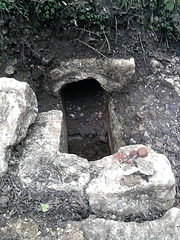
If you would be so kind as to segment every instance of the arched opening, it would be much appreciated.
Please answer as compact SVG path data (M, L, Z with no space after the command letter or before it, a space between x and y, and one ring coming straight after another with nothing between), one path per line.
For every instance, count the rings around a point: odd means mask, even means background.
M96 80L92 79L86 79L84 80L67 84L61 91L61 97L63 101L64 108L66 117L66 122L68 134L68 153L72 153L87 159L91 161L99 159L103 157L111 154L110 152L108 134L108 115L107 111L108 97L106 92Z

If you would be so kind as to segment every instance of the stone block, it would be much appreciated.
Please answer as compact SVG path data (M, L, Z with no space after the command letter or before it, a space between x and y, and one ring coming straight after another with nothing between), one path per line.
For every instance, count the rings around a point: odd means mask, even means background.
M24 82L20 82L12 78L0 78L0 176L3 176L6 172L8 168L8 160L11 154L11 147L19 143L26 135L29 127L35 120L38 111L37 106L37 102L36 97L33 91L28 84Z
M23 144L24 144L23 154L20 161L19 170L19 177L24 187L35 192L40 191L48 191L49 189L57 191L62 191L69 192L73 191L80 192L82 195L85 185L88 183L90 175L89 174L89 164L87 160L72 154L63 153L67 148L67 136L61 134L62 131L64 131L65 127L63 119L63 115L61 111L54 110L47 112L38 114L37 120L36 120ZM60 142L63 141L63 144Z
M171 240L178 240L180 235L180 210L177 208L173 208L168 211L165 214L162 218L152 221L147 221L142 223L132 222L119 222L111 220L99 219L87 219L82 222L81 227L84 234L86 240L97 240L95 239L104 240L104 239L111 240L146 240L144 239L153 240L160 240L164 239Z
M61 62L59 67L51 71L49 75L46 80L48 87L54 91L55 95L59 95L59 91L68 83L75 82L86 79L94 79L98 81L105 90L109 92L114 90L118 91L126 84L131 80L135 72L135 65L134 58L127 59L109 59L111 58L101 59L97 60L95 57L91 59L77 59L71 60L67 62Z
M144 157L139 157L138 153L138 149L146 146L140 145L132 145L130 146L122 147L116 154L109 156L97 161L91 162L91 175L93 179L90 182L86 190L87 195L89 199L89 203L94 213L98 216L106 215L107 214L114 215L119 219L125 219L127 218L134 219L138 216L145 220L151 219L153 213L157 214L169 209L172 207L175 199L175 180L173 172L172 172L170 163L166 156L155 152L151 148L147 148L148 155ZM131 155L133 149L137 154L135 155Z

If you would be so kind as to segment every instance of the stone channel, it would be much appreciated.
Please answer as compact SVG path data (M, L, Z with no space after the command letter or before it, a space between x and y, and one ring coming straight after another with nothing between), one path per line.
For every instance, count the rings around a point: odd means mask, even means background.
M34 196L43 194L45 200L39 203L40 210L43 214L44 219L48 218L48 212L58 211L59 217L57 230L48 228L49 239L121 239L170 239L178 240L180 233L180 209L174 207L176 194L175 188L176 184L170 161L165 155L158 153L148 146L137 144L122 146L122 126L119 122L117 114L111 101L107 101L107 94L113 92L118 92L122 89L132 80L135 70L135 63L133 58L129 59L109 59L101 60L91 59L75 60L67 62L61 62L59 67L51 71L46 80L46 88L59 98L63 110L52 110L48 112L38 113L38 104L35 94L28 84L11 78L0 78L0 182L5 178L12 163L17 163L14 177L19 183L19 196L24 192L28 193L28 197L31 201ZM20 236L25 239L46 239L38 228L36 219L19 215L16 219L10 217L3 225L0 230L0 236ZM88 97L86 102L86 94L90 94L97 106L91 113ZM81 98L73 111L72 96ZM0 198L6 208L8 203L3 194ZM88 136L93 143L79 141ZM87 125L81 125L81 117L86 120ZM77 120L72 125L68 125L70 119ZM99 146L96 139L104 145ZM92 152L97 146L97 152ZM53 202L56 195L56 204ZM57 209L58 204L63 206ZM102 151L105 147L109 150ZM102 126L102 132L98 132ZM88 109L84 111L87 105Z

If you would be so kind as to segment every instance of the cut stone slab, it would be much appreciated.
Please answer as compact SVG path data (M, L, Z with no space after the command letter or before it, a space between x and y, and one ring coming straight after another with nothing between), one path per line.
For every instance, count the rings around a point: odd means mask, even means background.
M162 218L157 220L144 222L145 223L128 222L130 223L123 222L119 222L111 220L99 219L88 219L83 221L81 225L84 236L86 240L97 240L95 239L103 240L105 239L110 240L146 240L144 239L151 240L160 240L164 239L171 240L178 240L180 236L180 210L177 208L173 208L168 211L165 214Z
M157 153L150 148L147 148L148 154L146 157L139 157L138 154L134 155L130 154L134 149L136 153L140 147L146 147L142 145L132 145L130 146L122 147L116 154L109 156L97 161L91 162L91 175L93 179L90 182L86 190L87 195L89 199L89 203L92 210L97 216L107 215L108 213L111 215L115 215L117 219L121 219L130 218L131 220L139 216L145 220L150 220L154 213L155 215L171 208L173 205L175 197L175 180L173 172L172 172L170 163L166 156Z
M20 82L12 78L0 78L0 177L2 177L6 172L8 168L8 159L11 154L11 147L17 144L26 136L29 126L34 122L37 115L37 102L36 97L33 91L28 84L24 82Z
M37 120L36 120L23 144L24 144L25 148L23 150L22 156L20 160L19 171L19 176L24 188L28 188L29 190L33 190L34 192L52 190L59 191L59 190L67 192L75 191L83 194L84 187L88 182L90 177L89 170L89 164L87 160L79 157L75 155L59 152L66 150L67 146L66 145L67 142L63 136L62 138L62 132L65 128L63 120L63 115L61 111L54 110L46 113L42 113L38 114ZM64 140L63 144L62 145L61 140Z
M35 123L34 123L29 131L28 135L25 140L24 144L25 148L28 152L47 152L52 154L60 151L61 152L66 152L68 151L67 140L67 132L62 111L56 110L52 110L52 111L40 113L37 116Z
M124 116L119 116L118 118L116 111L116 108L113 102L113 101L110 100L108 106L109 125L110 129L109 139L111 152L113 153L117 152L120 147L124 146L122 142L123 137L124 121ZM121 121L119 121L119 117L121 118Z
M97 60L95 57L91 59L79 59L71 60L67 62L61 62L59 67L51 71L49 75L46 80L48 87L54 91L55 95L59 96L59 92L62 88L64 86L69 83L74 82L81 80L88 79L94 79L98 81L105 90L109 92L115 90L119 91L123 86L131 80L135 72L135 65L134 58L126 59L128 60L122 59L101 59Z

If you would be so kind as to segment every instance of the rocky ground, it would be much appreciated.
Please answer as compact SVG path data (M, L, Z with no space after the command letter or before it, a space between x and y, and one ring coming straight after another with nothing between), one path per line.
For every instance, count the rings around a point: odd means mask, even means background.
M110 52L104 50L108 57L121 57L134 56L136 64L136 73L133 81L119 92L114 92L110 94L109 99L110 103L118 118L121 128L122 139L119 146L134 144L144 144L151 147L159 153L165 154L169 159L176 178L176 199L175 206L180 204L180 110L180 52L179 45L176 43L168 48L166 44L153 43L146 34L142 34L144 48L142 49L142 42L138 41L139 31L129 31L126 35L124 30L119 30L119 40L117 44L112 43ZM42 112L61 108L59 101L51 92L47 92L44 86L44 80L47 73L58 65L59 61L66 60L72 58L97 57L98 53L76 40L80 37L89 44L89 34L79 30L63 30L57 27L44 24L43 26L36 26L32 32L31 28L23 23L17 25L12 19L8 22L1 25L1 51L2 49L1 61L0 76L14 77L16 80L28 82L35 92L38 100L39 108L39 112ZM62 206L57 206L66 212L64 221L55 210L44 214L39 207L39 202L44 201L47 196L39 195L30 196L27 191L20 192L21 187L15 176L18 162L9 161L9 171L0 183L0 219L0 228L6 227L10 234L2 235L1 239L20 239L20 233L25 229L31 229L24 233L25 239L31 239L35 230L37 235L36 239L58 239L57 232L61 235L63 232L70 232L66 239L83 239L83 233L77 230L81 227L76 223L66 223L67 219L80 221L82 217L86 219L91 212L91 208L83 215L78 213L82 210L77 203L73 208L74 215L71 215L72 197L67 195L63 200L65 195L61 196L51 192L49 198L56 206L56 200L62 197ZM14 155L21 153L21 144L14 149ZM16 224L17 230L15 234L9 226ZM69 114L74 114L75 111Z
M177 181L177 204L180 204L179 187L179 180L180 168L179 164L180 154L180 101L180 83L180 73L179 69L180 65L180 60L179 56L173 56L169 57L162 54L156 58L152 57L150 67L152 67L152 74L141 77L136 81L135 81L125 88L120 94L118 93L113 94L111 98L111 102L121 124L122 138L120 145L128 145L137 143L141 143L151 147L158 152L166 155L171 162Z

